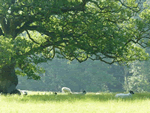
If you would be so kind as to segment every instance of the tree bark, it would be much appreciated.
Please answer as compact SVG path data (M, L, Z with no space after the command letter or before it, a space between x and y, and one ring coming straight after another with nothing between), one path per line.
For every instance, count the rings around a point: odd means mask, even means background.
M4 93L5 94L19 94L20 95L21 94L19 90L16 89L16 87L18 83L18 78L16 74L15 73L15 64L8 64L10 65L6 65L1 68L0 73L0 92Z

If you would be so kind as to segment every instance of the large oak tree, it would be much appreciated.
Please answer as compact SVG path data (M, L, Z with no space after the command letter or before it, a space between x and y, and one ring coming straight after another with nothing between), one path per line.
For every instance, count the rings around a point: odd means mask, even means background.
M148 8L142 9L146 12L140 10L142 4L141 4L135 0L68 0L0 0L0 92L13 94L14 93L20 93L16 88L18 81L17 75L27 75L29 79L40 79L38 73L42 71L36 64L50 60L51 60L55 57L61 58L65 58L71 60L77 59L80 62L86 61L88 59L95 60L99 60L111 64L115 62L127 62L137 60L145 60L148 56L143 49L143 48L148 46L149 32L150 28L149 27L150 19L149 12Z

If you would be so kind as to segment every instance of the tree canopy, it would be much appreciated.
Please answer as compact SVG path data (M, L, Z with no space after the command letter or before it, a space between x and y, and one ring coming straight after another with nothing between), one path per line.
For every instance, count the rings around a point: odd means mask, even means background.
M148 55L143 48L149 46L150 20L150 10L148 5L146 3L141 9L141 2L134 0L125 0L127 1L119 0L0 0L0 62L0 68L8 64L15 63L16 72L21 75L26 75L30 78L35 79L40 79L37 73L43 71L36 64L50 60L51 60L55 57L68 59L72 61L75 59L80 62L86 61L88 59L95 60L99 60L109 64L116 62L128 62L138 60L146 60L148 57Z

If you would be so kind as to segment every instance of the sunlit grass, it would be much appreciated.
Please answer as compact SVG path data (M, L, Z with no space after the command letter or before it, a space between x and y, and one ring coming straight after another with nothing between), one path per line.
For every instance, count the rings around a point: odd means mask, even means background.
M149 110L150 102L150 93L137 93L131 98L127 98L123 99L117 98L117 99L114 97L115 93L102 93L98 95L93 94L95 93L91 93L84 95L67 95L59 93L56 95L46 92L46 95L41 92L39 94L36 92L29 92L27 96L9 95L5 96L1 95L0 98L0 113L150 113L150 108Z

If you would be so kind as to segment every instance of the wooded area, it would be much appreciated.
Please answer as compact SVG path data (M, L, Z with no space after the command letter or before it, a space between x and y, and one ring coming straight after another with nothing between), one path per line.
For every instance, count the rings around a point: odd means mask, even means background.
M128 91L132 89L136 92L145 92L143 91L149 92L150 90L150 78L149 74L150 70L150 61L140 61L134 62L129 64L129 67L122 65L122 66L117 63L110 65L106 64L102 62L96 61L86 60L88 61L81 63L76 62L78 61L68 62L68 60L60 59L53 59L53 61L49 61L48 63L43 63L39 65L44 68L46 70L44 74L40 74L41 78L41 80L36 80L38 81L28 79L25 77L18 76L19 78L19 82L17 88L35 91L55 91L60 92L62 87L66 86L70 87L73 92L77 92L85 90L89 92L121 92Z

